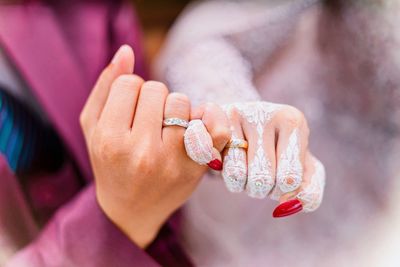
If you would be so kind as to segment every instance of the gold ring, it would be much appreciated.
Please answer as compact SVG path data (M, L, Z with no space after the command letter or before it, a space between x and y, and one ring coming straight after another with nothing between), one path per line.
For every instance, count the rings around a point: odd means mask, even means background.
M244 139L232 138L227 145L226 148L240 148L247 149L248 147L248 142L245 140Z

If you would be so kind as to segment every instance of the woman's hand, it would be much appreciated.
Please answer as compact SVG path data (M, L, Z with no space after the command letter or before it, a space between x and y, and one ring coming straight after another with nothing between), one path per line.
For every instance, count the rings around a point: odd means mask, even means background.
M241 148L225 148L223 155L223 166L222 175L229 192L240 192L245 191L251 197L262 199L269 195L272 199L277 200L281 203L273 213L274 217L286 216L300 211L311 212L318 208L322 200L325 181L325 173L323 165L309 152L308 147L309 130L304 115L298 110L293 107L266 102L253 102L249 103L237 103L224 106L225 111L232 131L232 138L248 140L249 145L248 150ZM192 119L202 119L207 129L207 125L216 124L218 120L210 115L210 110L216 109L213 104L207 104L192 112ZM197 127L198 136L203 136L207 134L201 128ZM195 161L204 156L198 153L196 157L188 153ZM189 145L185 147L188 151L192 150ZM222 158L218 154L213 158ZM195 130L188 127L189 132ZM199 137L197 142L201 142Z
M188 120L190 115L190 104L188 98L184 95L175 93L170 95L165 85L161 83L151 81L145 82L139 77L132 74L134 57L133 52L129 46L123 46L117 53L112 62L103 72L99 78L81 114L81 123L84 133L96 181L96 192L98 201L105 214L140 247L145 247L154 239L162 225L173 212L183 204L195 189L206 168L198 165L186 156L183 141L184 128L176 126L162 127L163 119L175 117Z

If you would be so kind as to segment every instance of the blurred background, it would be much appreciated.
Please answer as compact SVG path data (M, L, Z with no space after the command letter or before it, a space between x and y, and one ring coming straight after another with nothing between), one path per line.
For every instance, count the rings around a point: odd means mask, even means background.
M146 0L134 0L133 2L140 18L144 31L144 38L146 58L151 65L163 42L168 30L178 16L179 14L190 1L188 0L171 0L167 1L157 0L150 1Z
M400 9L388 8L383 4L396 1L382 1L382 10L373 5L368 5L358 13L351 9L337 17L335 12L317 25L321 27L319 33L330 42L320 42L321 53L312 58L308 55L297 62L290 61L288 75L274 79L282 82L271 86L267 68L264 76L260 75L259 84L265 85L265 99L279 103L288 103L308 112L313 130L312 144L327 167L329 180L323 208L311 216L301 215L292 220L280 221L270 221L270 213L259 212L263 207L247 208L255 204L244 195L242 199L227 192L219 180L208 179L192 200L189 207L194 207L188 229L196 224L208 234L212 233L198 217L221 219L232 223L223 230L230 234L220 239L220 243L210 239L210 246L200 246L208 253L212 246L216 254L231 253L235 256L242 255L230 247L229 237L239 240L238 244L245 246L247 242L255 247L247 257L266 255L282 265L272 263L273 266L385 266L396 267L400 266L398 250L400 246L400 192L399 179L390 173L391 169L398 171L399 153L395 151L400 145L399 139L387 122L389 117L398 118L395 111L399 105L395 103L389 93L390 88L400 88L400 81L397 77L400 69L400 56L397 52L400 46L399 25L395 11ZM153 66L169 30L183 9L193 0L131 0L134 5L142 27L144 55L148 66ZM7 254L3 260L30 240L30 236L16 244L9 245L11 239L1 232L1 211L11 210L18 223L27 222L15 215L19 207L2 208L1 204L17 203L11 193L18 196L2 182L0 188L0 266L2 253ZM60 201L54 196L65 190L61 182L53 189L53 183L30 183L41 190L32 191L42 203L44 208L54 210L63 204L72 193ZM108 53L98 53L104 57L92 56L85 67L94 78L96 74L93 70L100 70ZM205 239L206 235L199 231L189 239L184 241L186 247L195 247L197 240ZM255 224L263 221L273 231L257 231ZM331 260L333 265L311 265L320 259ZM219 210L215 203L227 203L236 209L225 209L222 204ZM79 27L74 28L69 25L76 19L66 22L66 30L77 31ZM311 40L313 36L304 35L305 37L297 39L300 43ZM254 211L256 216L242 216L243 211ZM13 227L16 236L20 235L21 231L14 222ZM16 25L3 24L6 33ZM256 35L257 41L261 40L262 48L266 47L265 40ZM248 218L254 218L254 222L243 228ZM4 253L2 243L10 247L10 252ZM387 77L370 75L379 74L385 71L389 73ZM49 39L47 32L43 43L48 47ZM33 54L31 48L37 53L37 47L30 46L28 55ZM325 56L323 64L319 65L318 56ZM274 203L267 202L266 210L271 210ZM46 76L50 68L36 74ZM335 67L336 61L355 64L345 64ZM182 51L178 50L177 56L171 58L176 59L182 56ZM238 217L237 221L229 220L231 214ZM207 217L195 208L203 212L211 210ZM276 33L286 32L277 27ZM35 64L40 64L41 60L32 60ZM315 52L315 46L306 52ZM66 91L76 87L65 86ZM310 107L319 107L315 113ZM237 229L243 230L238 238ZM194 28L190 26L184 32L188 32ZM5 189L9 195L1 192L1 188ZM214 194L215 199L211 198L208 191ZM339 26L346 29L342 32L338 30ZM35 211L36 218L42 210ZM313 21L313 17L301 23ZM57 82L64 85L66 79ZM16 188L16 180L10 180ZM317 14L311 9L310 16ZM358 3L372 2L354 0ZM270 0L257 1L263 4ZM378 60L369 60L376 55ZM4 65L13 71L13 66ZM347 23L353 27L342 27ZM36 208L36 202L32 201L32 206ZM280 70L273 73L287 73ZM48 86L54 92L55 86ZM69 104L75 107L75 100ZM246 263L240 266L254 266ZM204 259L213 258L208 254ZM48 200L56 199L55 204ZM63 69L56 73L67 72ZM238 19L231 22L243 22ZM201 27L208 28L202 22ZM0 78L3 71L0 67ZM393 17L386 16L393 13Z

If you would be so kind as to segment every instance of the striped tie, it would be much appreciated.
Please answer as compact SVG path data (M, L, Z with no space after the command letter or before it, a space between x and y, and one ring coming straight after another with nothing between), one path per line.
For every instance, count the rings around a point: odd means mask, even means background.
M64 151L62 143L53 129L49 126L44 124L37 114L35 113L17 99L0 87L0 154L4 155L11 169L16 173L20 175L25 175L34 174L38 172L54 171L60 167L64 160Z

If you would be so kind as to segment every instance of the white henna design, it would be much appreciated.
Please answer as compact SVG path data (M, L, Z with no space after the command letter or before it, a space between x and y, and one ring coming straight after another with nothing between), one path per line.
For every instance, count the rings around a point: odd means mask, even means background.
M223 168L222 175L226 186L229 191L237 193L243 191L245 187L246 183L247 173L246 154L247 154L245 149L232 147L228 149L223 161ZM237 139L237 136L235 134L235 129L231 125L232 139Z
M227 153L224 158L224 162L222 175L224 179L227 189L231 192L241 192L244 190L246 183L247 172L246 157L246 153L244 149L240 148L229 148Z
M276 104L265 102L250 102L246 103L236 103L224 106L224 110L227 112L228 116L234 107L239 113L243 119L247 120L247 122L255 126L258 134L257 143L257 148L254 157L251 161L248 172L248 176L246 190L250 197L259 198L265 198L274 186L275 180L272 174L272 165L265 152L263 143L265 126L272 118L275 112L283 107L283 105Z
M272 119L273 115L277 110L281 109L284 105L258 101L258 102L235 103L226 106L224 110L231 110L232 108L236 108L242 116L244 118L250 123L258 125L259 124L265 125Z
M320 205L322 201L325 184L325 169L322 163L318 160L314 159L315 161L315 171L311 179L310 184L297 194L296 198L302 201L303 205L303 212L311 212L316 210Z
M184 141L185 147L187 154L192 160L201 165L204 165L208 163L212 160L212 152L213 144L212 139L202 121L200 120L193 120L189 122L189 125L185 132L184 137Z
M282 153L278 163L277 178L277 186L282 193L290 192L296 190L300 186L302 181L303 169L302 164L300 160L300 147L298 130L296 128L290 136L288 144L286 149Z
M247 192L250 197L259 198L265 198L269 192L270 192L274 185L274 178L272 175L271 170L272 168L271 163L265 156L264 150L261 145L258 148L256 153L249 167L248 183L246 188Z

